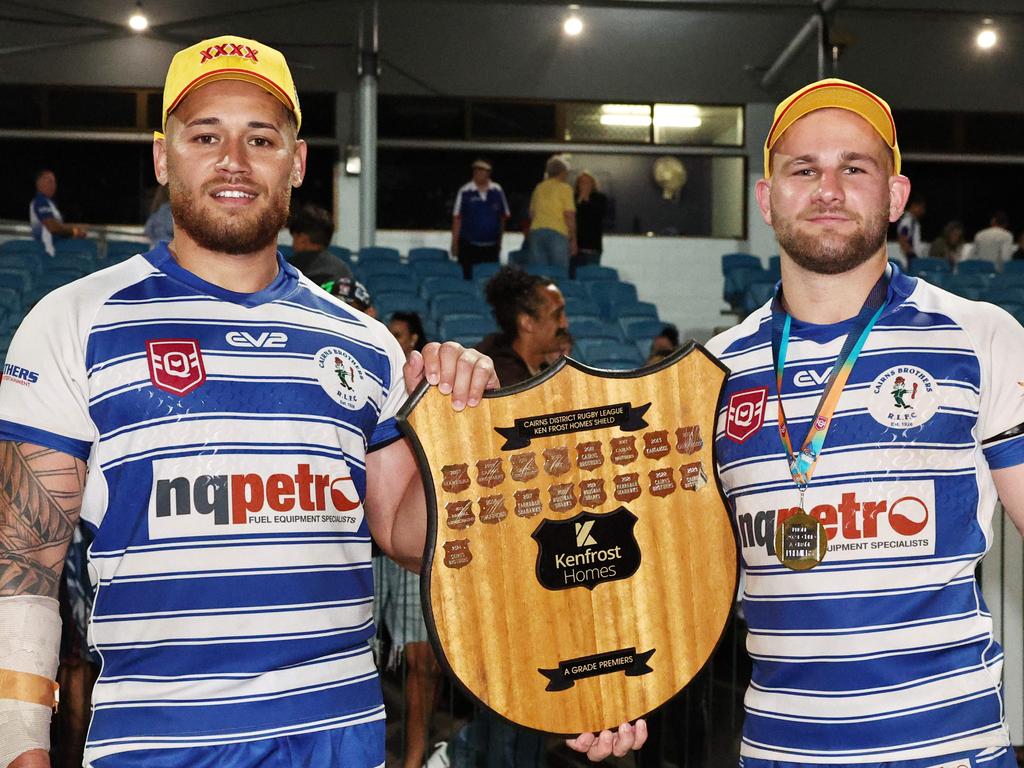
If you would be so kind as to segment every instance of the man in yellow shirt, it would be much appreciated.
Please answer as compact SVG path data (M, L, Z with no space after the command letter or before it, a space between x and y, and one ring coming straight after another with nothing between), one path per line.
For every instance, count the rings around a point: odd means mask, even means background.
M577 249L575 206L572 187L566 182L569 166L565 159L556 155L547 160L544 180L536 186L531 196L530 207L531 228L527 240L527 264L554 264L563 265L568 269L570 257L576 255Z

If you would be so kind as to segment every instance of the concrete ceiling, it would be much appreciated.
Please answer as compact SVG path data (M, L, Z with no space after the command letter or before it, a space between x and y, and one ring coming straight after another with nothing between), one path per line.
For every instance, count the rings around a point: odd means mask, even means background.
M813 3L788 0L609 0L579 3L586 28L580 38L568 39L559 30L568 4L543 0L498 3L491 0L380 0L380 37L384 68L380 86L385 92L498 97L744 103L772 102L817 76L817 53L811 40L769 88L759 84L763 74L815 12ZM124 24L135 6L134 0L34 0L30 3L0 0L0 82L160 87L172 52L199 39L229 31L283 48L291 62L300 91L354 89L357 30L369 3L334 0L145 0L142 5L153 26L148 34L135 35ZM831 15L832 38L842 46L838 74L876 89L898 108L1024 111L1024 3L1017 0L842 0ZM973 35L985 17L994 20L1001 38L996 48L983 54L973 46Z

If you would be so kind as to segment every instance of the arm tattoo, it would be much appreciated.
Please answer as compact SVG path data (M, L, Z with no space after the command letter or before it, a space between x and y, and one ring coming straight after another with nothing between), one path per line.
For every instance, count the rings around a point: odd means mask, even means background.
M83 461L67 454L31 444L0 441L0 596L39 595L56 598L67 547L79 517L86 472Z

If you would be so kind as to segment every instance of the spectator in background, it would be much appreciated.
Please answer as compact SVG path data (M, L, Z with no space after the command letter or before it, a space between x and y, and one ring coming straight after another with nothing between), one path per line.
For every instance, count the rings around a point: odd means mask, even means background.
M659 362L674 352L679 346L679 332L677 328L673 323L665 324L657 336L652 340L650 354L645 364L650 365Z
M501 186L491 180L492 167L489 162L478 158L472 165L472 179L458 190L453 208L451 251L462 266L465 280L472 277L473 265L480 263L498 263L505 223L510 215L507 199Z
M544 180L537 185L532 194L529 207L531 226L527 241L527 263L563 265L568 269L571 257L578 253L575 204L572 187L566 182L569 166L565 159L556 155L547 160Z
M372 304L372 297L367 288L353 277L341 277L335 280L328 281L321 286L329 293L340 298L349 305L375 319L377 314Z
M1008 228L1008 219L1005 211L997 210L990 219L990 226L981 230L976 234L973 242L974 248L972 254L972 259L980 259L992 262L996 267L997 271L1001 270L1003 262L1007 260L1013 249L1013 237Z
M293 252L288 261L312 281L329 291L328 284L344 279L352 281L353 275L349 266L337 256L328 250L334 231L333 221L330 213L319 206L306 204L293 213L288 227L292 237Z
M407 357L413 351L421 351L426 344L427 340L422 321L418 313L413 312L395 311L391 316L389 323L389 329L401 345Z
M905 259L908 270L910 269L913 259L919 255L921 250L921 231L920 220L926 212L926 200L921 196L915 193L902 216L897 223L897 235L900 249Z
M603 248L602 236L604 219L607 208L607 198L600 190L597 180L589 171L582 170L577 177L575 187L576 220L578 237L578 253L570 260L570 277L575 278L577 267L590 264L599 264Z
M434 709L441 677L441 670L429 644L427 630L422 616L419 576L406 570L386 556L374 556L375 584L375 608L377 624L386 626L392 642L390 660L394 664L404 655L406 664L404 721L405 728L403 768L420 768L424 762L431 715ZM398 341L408 358L412 352L422 350L427 342L421 319L416 312L394 312L388 328Z
M169 197L169 190L167 186L161 185L156 188L151 206L150 214L144 226L144 233L153 248L160 242L170 242L174 237L173 219Z
M964 228L961 222L955 220L947 223L942 232L931 244L928 257L945 260L952 269L962 258L964 247Z
M52 170L44 169L36 173L35 182L36 193L29 206L29 221L34 239L40 242L51 257L55 254L55 240L66 238L85 238L88 233L84 226L64 223L60 212L53 201L57 188L56 176Z

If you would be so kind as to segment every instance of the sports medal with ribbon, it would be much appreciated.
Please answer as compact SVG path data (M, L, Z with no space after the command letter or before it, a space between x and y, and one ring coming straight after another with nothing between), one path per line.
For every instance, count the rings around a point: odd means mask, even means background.
M783 372L789 344L792 317L783 308L781 285L772 302L773 333L772 346L776 372L776 392L778 408L778 429L789 463L791 475L800 493L800 512L785 519L777 527L775 542L776 555L784 566L793 570L807 570L822 562L827 550L827 533L822 522L804 511L804 495L812 477L839 399L855 363L872 328L883 312L888 288L888 274L883 274L872 288L843 344L820 399L807 435L798 454L794 451L787 424L782 399Z

